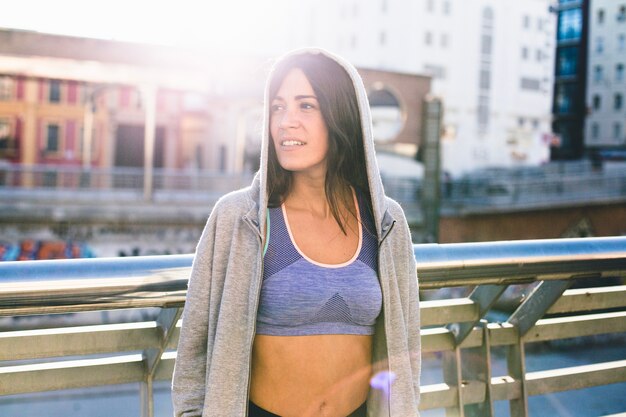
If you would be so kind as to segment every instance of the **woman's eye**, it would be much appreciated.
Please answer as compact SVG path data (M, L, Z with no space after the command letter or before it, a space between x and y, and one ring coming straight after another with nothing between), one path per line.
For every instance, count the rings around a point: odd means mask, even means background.
M274 104L270 106L271 112L275 112L282 111L284 108L285 107L281 104Z
M301 103L300 107L304 110L310 110L315 108L315 107L312 103L308 103L304 102L305 103Z

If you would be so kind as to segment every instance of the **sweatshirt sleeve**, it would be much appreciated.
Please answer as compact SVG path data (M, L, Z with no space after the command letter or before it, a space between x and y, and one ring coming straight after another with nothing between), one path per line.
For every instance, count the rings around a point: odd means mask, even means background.
M420 394L421 362L421 329L419 291L416 260L410 230L405 216L399 205L396 205L397 209L395 215L401 229L401 242L397 248L403 253L399 258L407 261L401 263L402 267L398 272L398 279L403 281L404 287L403 308L407 332L407 344L409 352L409 357L411 369L415 405L419 406Z
M419 291L416 261L412 242L410 232L406 224L407 242L407 255L409 258L407 275L409 280L408 285L409 288L408 301L409 306L408 311L408 320L409 326L408 343L409 347L415 397L419 405L420 393L421 365L421 332L420 328L421 324L420 311Z
M201 417L204 404L206 372L210 360L207 350L210 290L217 214L215 208L210 216L204 229L196 249L189 280L186 300L182 318L182 322L172 383L172 399L175 417Z

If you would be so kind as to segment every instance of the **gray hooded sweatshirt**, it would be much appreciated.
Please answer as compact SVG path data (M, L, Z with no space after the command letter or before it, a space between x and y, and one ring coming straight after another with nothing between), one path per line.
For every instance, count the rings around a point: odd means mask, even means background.
M269 84L265 90L265 111L260 169L250 187L225 195L216 204L210 215L197 247L189 283L172 385L174 413L176 417L247 416L251 353L255 333L256 319L262 280L264 237L267 203L266 182L269 134ZM385 196L375 155L370 110L364 85L355 68L344 60L321 49L305 49L292 52L288 55L306 52L325 54L339 63L347 72L353 81L360 110L367 171L374 217L379 243L378 270L383 299L383 309L376 322L373 349L373 376L367 402L368 417L395 417L418 416L419 389L421 361L419 300L415 260L407 221L399 204Z

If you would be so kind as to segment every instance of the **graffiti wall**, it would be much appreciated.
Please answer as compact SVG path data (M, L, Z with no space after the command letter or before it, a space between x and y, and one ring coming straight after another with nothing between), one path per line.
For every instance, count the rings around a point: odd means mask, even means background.
M80 242L48 240L44 241L29 239L24 239L15 244L7 242L0 242L0 261L13 261L36 260L86 258L91 258L96 256L88 245Z

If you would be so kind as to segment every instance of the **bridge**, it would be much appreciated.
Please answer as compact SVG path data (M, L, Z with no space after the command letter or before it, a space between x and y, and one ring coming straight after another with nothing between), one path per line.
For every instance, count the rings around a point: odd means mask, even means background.
M588 160L514 169L493 169L475 172L454 180L442 181L438 205L440 214L440 242L485 241L564 237L566 231L582 220L592 223L597 229L586 234L600 236L622 235L626 233L626 165L608 165L603 169L595 168ZM252 174L230 174L192 170L154 169L150 190L145 190L144 170L140 168L91 168L50 165L31 165L9 164L0 166L0 224L37 224L52 225L60 223L80 224L175 225L187 224L200 229L216 200L224 193L250 184ZM423 241L424 217L421 201L422 181L415 177L382 176L386 192L402 204L417 242Z
M613 285L616 279L622 284L626 273L626 237L540 240L529 241L415 245L414 249L423 300L421 305L422 351L425 364L436 355L441 382L423 384L420 408L425 411L444 409L446 416L493 416L495 402L507 401L511 417L529 416L529 397L626 382L626 356L618 360L596 358L594 362L572 367L554 363L550 369L529 372L526 366L526 351L535 344L603 334L622 335L626 330L626 285ZM150 257L11 262L0 263L0 318L39 317L38 326L13 320L11 328L0 333L0 399L19 394L128 383L140 384L141 417L154 416L153 384L171 379L192 254ZM512 287L524 287L521 301L500 319L493 319L494 307ZM474 288L468 295L455 298L431 296L433 292L460 287ZM134 314L132 320L105 320L106 315L93 316L93 312L123 311ZM493 368L494 349L505 349L506 369L501 373ZM74 313L61 325L53 320L45 323L49 314ZM591 282L594 288L570 288L573 282Z

